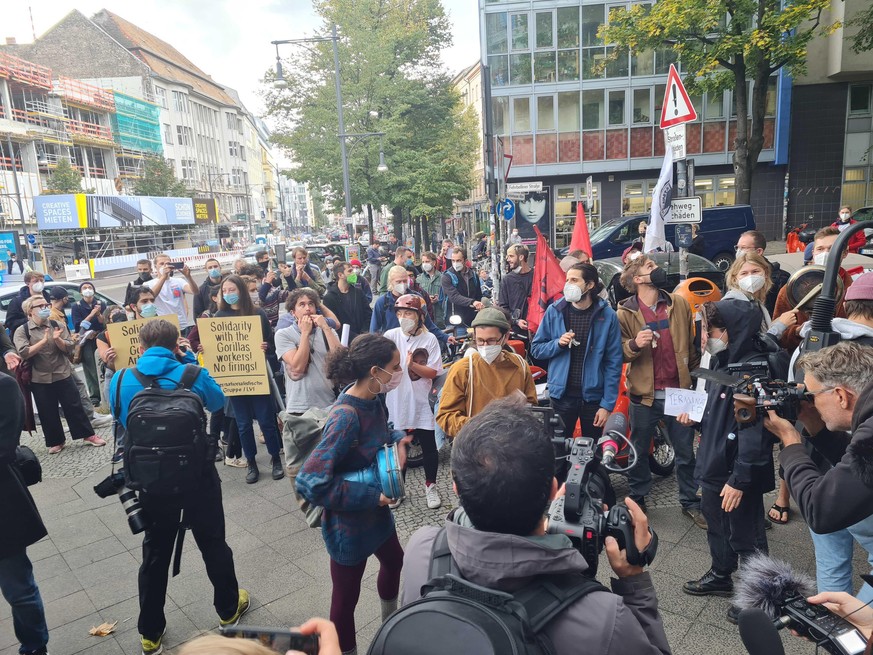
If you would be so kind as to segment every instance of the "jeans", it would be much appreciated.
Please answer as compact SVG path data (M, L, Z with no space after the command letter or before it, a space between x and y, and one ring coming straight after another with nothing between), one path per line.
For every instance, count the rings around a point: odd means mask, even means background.
M855 539L868 552L868 562L873 570L873 515L849 527L830 534L819 534L810 530L815 549L817 592L832 591L844 591L853 595L853 548ZM865 582L856 595L865 603L873 600L873 588Z
M33 568L24 548L18 553L0 560L0 591L11 607L14 633L20 644L19 653L25 653L38 650L47 645L49 637L43 604L38 587L33 576Z
M729 513L721 509L722 499L719 491L703 488L701 499L701 510L707 521L707 538L712 560L712 569L723 575L729 574L736 570L740 559L760 551L766 554L768 550L765 533L765 519L762 493L745 492L736 508Z
M700 507L700 500L696 494L698 486L694 478L695 460L693 446L694 432L692 428L683 426L676 421L674 417L664 415L664 399L655 399L651 407L638 403L630 402L629 417L631 433L630 438L638 454L637 462L627 475L631 495L635 498L644 497L651 491L652 478L647 455L649 450L655 427L659 420L664 420L675 452L676 468L680 504L687 509Z
M258 395L254 396L234 396L230 398L239 431L239 436L243 452L249 463L254 463L257 452L257 448L254 436L253 423L256 418L266 441L268 453L273 456L278 456L280 448L280 442L277 424L277 414L275 408L275 401L271 395Z

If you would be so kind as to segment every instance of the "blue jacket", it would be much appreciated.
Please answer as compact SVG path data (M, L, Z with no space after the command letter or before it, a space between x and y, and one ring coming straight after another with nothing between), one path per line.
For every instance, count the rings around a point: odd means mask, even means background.
M379 333L381 334L390 329L400 327L395 311L394 306L396 300L393 293L389 292L378 297L373 307L370 325L370 332ZM448 335L442 330L437 327L427 313L425 313L424 323L426 328L435 335L442 346L447 346Z
M160 387L172 388L171 380L177 382L181 379L185 367L170 350L160 347L154 347L149 349L137 360L137 369L144 375L165 378L157 381ZM204 369L197 378L191 390L203 400L205 408L212 412L223 408L225 397L219 385L210 375L208 371ZM131 400L143 387L132 373L128 372L123 376L121 389L119 422L126 428L127 410ZM110 408L114 415L115 409L118 377L122 371L116 371L110 384Z
M611 412L617 401L623 362L621 342L621 331L616 313L605 300L598 298L588 337L584 365L582 386L583 400L588 403L598 403L600 407ZM559 338L568 331L563 312L568 303L562 298L547 308L545 315L531 343L531 354L535 359L549 360L548 371L548 388L550 397L560 399L566 391L571 357L570 349L559 346Z

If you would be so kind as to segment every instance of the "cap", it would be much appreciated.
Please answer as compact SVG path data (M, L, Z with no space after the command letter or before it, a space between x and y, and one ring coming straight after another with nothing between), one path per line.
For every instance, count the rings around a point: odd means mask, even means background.
M631 253L635 251L642 254L643 245L640 241L635 242L622 253L622 263L625 264L629 261Z
M53 300L60 300L68 297L69 295L67 289L62 286L52 286L50 292L50 298Z
M484 308L478 312L472 323L471 327L497 327L508 331L511 327L509 322L504 312L499 309L492 307Z
M424 301L421 296L414 294L405 294L396 299L394 307L395 312L399 309L411 309L417 311L420 315L423 311L424 305Z
M354 267L356 266L358 267L362 267L362 262L358 259L351 259L349 262L350 265Z
M873 300L873 272L869 272L861 275L846 289L844 300Z
M562 270L566 273L574 265L581 262L578 258L567 255L560 260L559 264Z

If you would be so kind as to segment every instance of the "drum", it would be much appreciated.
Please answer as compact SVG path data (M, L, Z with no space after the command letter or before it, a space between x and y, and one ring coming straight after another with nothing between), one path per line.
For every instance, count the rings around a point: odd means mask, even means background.
M399 462L397 443L389 445L385 445L377 452L376 460L372 466L356 471L352 471L341 474L342 479L362 484L378 486L386 497L396 500L405 496L405 486Z

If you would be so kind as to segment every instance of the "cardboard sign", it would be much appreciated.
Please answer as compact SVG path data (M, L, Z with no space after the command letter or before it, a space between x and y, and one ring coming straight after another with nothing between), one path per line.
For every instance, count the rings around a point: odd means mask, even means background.
M160 319L166 320L179 328L179 320L176 314L168 315L107 324L107 331L110 345L116 351L115 369L131 368L135 365L141 355L140 350L139 333L143 326L148 322Z
M696 391L688 389L674 388L665 388L665 396L666 394L664 414L672 416L678 416L683 413L688 413L690 419L698 422L702 420L708 397L706 392Z
M245 317L203 318L197 320L198 332L203 348L204 366L218 383L227 396L265 395L270 393L267 361L261 346L263 339L260 316L243 316Z

